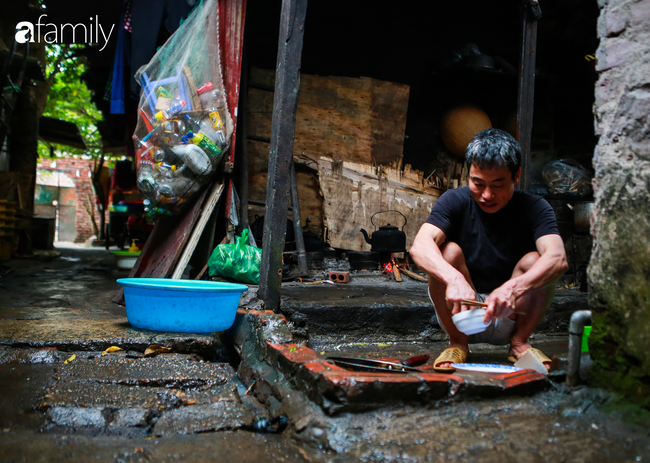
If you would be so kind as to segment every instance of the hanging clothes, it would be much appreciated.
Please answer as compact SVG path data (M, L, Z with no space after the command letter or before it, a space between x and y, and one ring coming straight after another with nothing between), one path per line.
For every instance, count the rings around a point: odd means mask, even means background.
M132 43L132 63L133 75L142 66L148 63L156 52L158 46L162 45L169 35L173 34L178 28L182 19L186 19L192 8L187 0L133 0L131 11ZM130 82L130 90L137 100L140 93L140 85L132 75ZM161 29L164 24L164 30Z
M131 1L127 1L125 5L124 13L120 17L113 70L113 74L111 82L110 111L111 114L125 114L125 74L130 72L130 53L130 41L128 36L131 32Z

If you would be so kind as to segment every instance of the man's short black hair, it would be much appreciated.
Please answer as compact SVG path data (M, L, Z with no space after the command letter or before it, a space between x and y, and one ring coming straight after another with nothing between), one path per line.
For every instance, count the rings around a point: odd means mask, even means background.
M465 159L468 169L473 165L480 169L500 169L507 166L511 173L513 181L521 165L522 154L520 145L511 135L504 131L499 129L491 128L480 132L473 137L466 150Z

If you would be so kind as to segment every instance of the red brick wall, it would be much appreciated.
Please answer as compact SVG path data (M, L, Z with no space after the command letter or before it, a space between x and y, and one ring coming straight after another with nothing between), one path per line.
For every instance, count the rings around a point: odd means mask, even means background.
M98 227L101 227L100 219L100 215L95 204L95 198L90 175L92 173L93 161L79 158L68 158L40 159L38 167L43 169L54 170L65 173L70 178L74 181L77 199L75 225L77 233L75 242L83 242L94 235L90 218L84 206L88 206L88 198L91 198L94 208L95 221ZM55 168L51 166L53 162L56 162ZM104 216L108 219L108 213Z

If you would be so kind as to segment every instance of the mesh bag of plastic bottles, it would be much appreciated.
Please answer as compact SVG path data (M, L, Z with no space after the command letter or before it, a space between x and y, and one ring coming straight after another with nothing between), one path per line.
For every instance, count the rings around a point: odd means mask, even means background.
M249 230L247 229L242 232L242 237L236 237L234 244L222 244L217 246L208 260L208 272L210 276L219 276L231 278L244 283L255 284L259 284L261 260L261 256L262 250L256 247L248 245L249 239Z
M592 176L590 172L576 161L570 158L555 160L550 162L545 165L542 170L542 176L549 189L550 194L566 194L582 196L588 195L592 190L591 180Z
M203 0L194 9L188 18L157 52L148 64L137 70L136 77L142 87L138 110L138 122L133 136L136 152L137 183L144 200L147 217L151 219L179 212L211 179L230 144L234 124L227 109L220 58L218 26L218 2L214 0Z

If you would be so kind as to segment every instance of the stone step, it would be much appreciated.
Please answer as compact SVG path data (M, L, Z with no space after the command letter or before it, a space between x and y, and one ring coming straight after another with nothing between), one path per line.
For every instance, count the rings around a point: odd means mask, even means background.
M357 342L363 342L424 340L435 341L444 339L446 335L441 329L427 292L427 284L411 281L402 283L366 280L356 283L354 279L349 283L338 284L302 285L295 283L283 285L281 311L292 324L294 335L308 339L323 336L342 340L353 339ZM558 289L554 300L535 333L554 334L566 334L573 311L588 309L587 293L572 290Z

